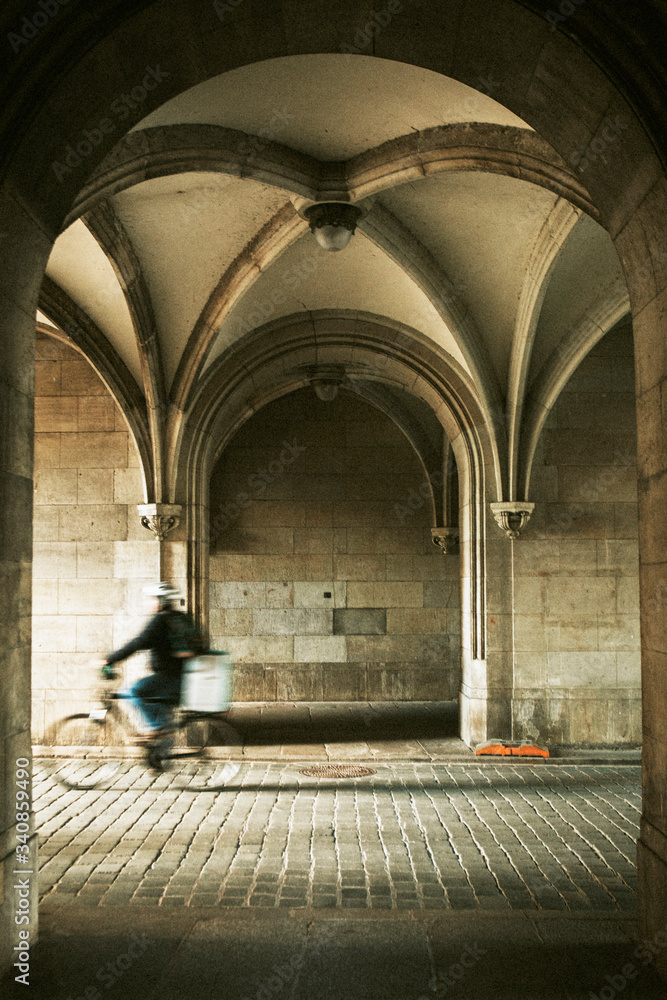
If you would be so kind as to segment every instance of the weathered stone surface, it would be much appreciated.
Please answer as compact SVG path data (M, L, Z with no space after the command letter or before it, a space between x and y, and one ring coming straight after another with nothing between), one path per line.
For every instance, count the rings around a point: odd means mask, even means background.
M266 643L270 637L293 640L291 675L282 647L272 668L278 698L365 698L369 684L379 698L441 697L443 691L455 698L460 659L457 638L459 632L458 559L433 551L427 505L411 512L411 523L399 523L394 509L422 474L415 466L414 453L388 420L361 400L346 396L324 409L310 392L305 391L256 414L226 451L213 477L211 521L214 532L229 516L235 497L258 469L268 467L283 438L304 441L306 475L297 463L281 470L281 498L267 489L234 514L233 523L218 537L210 564L211 630L217 644L227 644L243 667L242 698L264 689L271 652ZM374 635L387 640L383 646L350 648L350 640ZM363 442L359 438L361 424L366 427ZM232 612L245 617L227 619ZM386 477L388 466L396 473Z
M42 707L34 719L34 738L40 740L55 717L76 710L69 698L72 690L77 689L82 711L87 708L98 682L93 672L77 664L77 656L85 661L95 654L99 656L136 633L142 622L141 586L158 575L156 545L134 535L137 502L142 499L142 485L138 467L129 467L128 434L126 422L116 423L118 407L88 363L63 345L38 337L38 350L55 356L44 360L36 398L37 426L45 429L36 435L41 459L35 474L34 526L38 540L35 552L33 598L34 605L33 648L37 655L59 653L68 659L62 669L45 669L35 675L34 696Z
M387 614L385 610L372 608L348 609L340 608L333 611L333 631L335 635L380 635L387 633Z
M333 612L321 609L278 609L274 610L256 609L253 613L253 634L258 635L271 635L275 634L290 635L300 634L305 635L330 635L332 631L332 616Z
M301 662L326 661L344 661L348 659L347 650L347 639L343 636L294 636L294 663Z

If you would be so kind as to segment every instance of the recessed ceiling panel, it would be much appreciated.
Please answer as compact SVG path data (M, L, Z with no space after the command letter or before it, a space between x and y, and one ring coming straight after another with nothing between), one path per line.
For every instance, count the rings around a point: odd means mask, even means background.
M194 172L149 180L126 190L113 198L114 207L141 261L151 296L160 338L163 362L167 384L171 383L183 349L200 313L221 276L237 255L281 206L288 200L284 191L255 182L219 174Z
M216 124L260 136L324 160L345 160L391 139L415 131L446 124L473 121L529 128L524 122L484 93L430 70L369 56L336 54L314 54L278 58L238 68L199 84L169 101L137 125L136 129L179 123ZM493 80L480 80L480 89L493 94Z
M143 387L139 356L134 328L125 297L109 260L82 221L78 220L62 233L55 242L46 269L47 275L58 284L106 335L124 361L139 385Z
M212 352L209 363L228 346L250 331L270 321L295 313L327 309L336 310L356 310L387 317L413 328L426 335L455 358L464 369L469 370L452 334L431 303L407 274L358 230L347 248L339 252L328 252L320 248L309 231L303 236L258 278L224 320Z
M382 194L380 201L409 228L434 256L475 318L485 348L494 362L501 384L505 383L519 300L529 259L537 237L557 198L554 194L530 183L502 175L473 172L448 172L403 185Z
M585 214L577 223L560 253L552 272L540 315L531 367L531 380L537 374L557 343L567 338L572 328L584 319L587 311L597 307L607 292L612 295L622 279L622 269L610 236L602 227Z

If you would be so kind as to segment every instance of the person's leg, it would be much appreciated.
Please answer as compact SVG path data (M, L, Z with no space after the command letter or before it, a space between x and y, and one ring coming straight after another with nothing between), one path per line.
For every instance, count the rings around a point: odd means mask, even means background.
M171 675L161 675L163 683L162 694L164 700L160 703L163 711L164 720L163 725L167 725L173 721L173 708L180 703L181 679L180 675L175 676Z
M177 704L180 690L180 678L162 674L154 673L142 678L135 683L130 692L133 700L151 730L159 730L168 724L171 716L171 705Z

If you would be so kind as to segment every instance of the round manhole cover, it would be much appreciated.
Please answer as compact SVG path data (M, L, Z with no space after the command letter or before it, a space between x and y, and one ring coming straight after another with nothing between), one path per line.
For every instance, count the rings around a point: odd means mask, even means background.
M302 769L299 773L310 777L329 778L355 778L369 776L377 773L375 769L368 767L355 765L321 764Z

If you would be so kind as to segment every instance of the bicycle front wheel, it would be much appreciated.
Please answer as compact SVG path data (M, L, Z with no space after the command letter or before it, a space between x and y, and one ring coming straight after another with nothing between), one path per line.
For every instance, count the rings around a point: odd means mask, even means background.
M122 765L121 760L110 760L103 755L108 751L108 740L109 734L105 719L92 718L87 714L82 713L65 717L56 727L56 742L61 747L71 748L71 752L58 766L53 776L61 784L70 789L88 790L108 787Z

